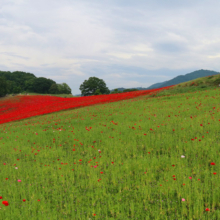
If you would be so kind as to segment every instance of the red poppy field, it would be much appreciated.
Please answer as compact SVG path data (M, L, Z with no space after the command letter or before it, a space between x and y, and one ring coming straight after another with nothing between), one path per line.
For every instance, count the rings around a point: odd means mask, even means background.
M133 92L129 92L122 94L101 95L97 96L80 97L74 98L67 98L47 96L18 96L14 98L4 101L0 102L0 124L16 120L23 119L31 117L50 113L68 109L76 108L98 104L114 102L122 100L130 99L136 97L158 92L172 87L173 86L165 87L158 89L148 90Z

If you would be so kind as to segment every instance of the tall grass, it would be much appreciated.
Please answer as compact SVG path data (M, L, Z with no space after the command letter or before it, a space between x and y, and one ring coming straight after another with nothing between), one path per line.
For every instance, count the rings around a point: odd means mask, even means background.
M219 129L220 123L220 89L210 85L210 89L193 87L186 92L178 93L173 89L159 93L155 97L145 96L139 97L129 100L87 107L25 119L0 125L0 171L1 182L0 195L1 200L0 219L92 219L216 219L220 218L219 161L220 133Z

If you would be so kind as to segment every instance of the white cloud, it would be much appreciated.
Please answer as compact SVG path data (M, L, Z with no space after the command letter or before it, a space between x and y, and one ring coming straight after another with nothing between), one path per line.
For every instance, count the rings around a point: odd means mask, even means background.
M220 54L213 56L209 56L207 57L212 59L219 58L220 56Z
M40 0L36 1L18 0L2 0L0 11L0 55L1 59L0 70L12 72L18 70L32 73L39 77L48 77L59 83L67 83L71 88L73 94L80 94L79 86L90 77L95 76L104 80L109 89L114 89L118 87L147 87L155 83L168 80L181 74L185 74L200 69L207 69L219 71L219 65L220 57L219 53L220 47L219 39L220 33L218 21L220 17L219 11L220 1L209 0L181 1L172 0L146 1L119 1L83 0L79 1L73 0L50 0L46 1Z

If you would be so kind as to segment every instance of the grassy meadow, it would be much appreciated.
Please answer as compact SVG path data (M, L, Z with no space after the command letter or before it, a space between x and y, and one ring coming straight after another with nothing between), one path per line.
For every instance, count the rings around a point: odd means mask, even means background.
M1 180L0 195L0 219L8 220L33 219L49 220L66 219L72 220L111 219L123 220L128 219L150 220L157 219L184 219L209 220L220 219L220 191L219 187L220 177L220 88L216 82L220 74L210 78L206 77L177 85L159 93L111 103L100 104L33 117L0 125L0 176Z

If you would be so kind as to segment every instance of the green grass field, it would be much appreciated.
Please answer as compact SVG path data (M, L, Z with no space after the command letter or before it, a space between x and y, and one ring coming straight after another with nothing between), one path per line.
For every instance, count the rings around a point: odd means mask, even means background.
M0 196L1 200L0 219L8 220L33 219L49 220L64 219L74 220L99 219L116 219L120 220L131 219L148 220L159 219L182 219L209 220L220 219L220 191L219 186L220 176L220 88L215 82L218 75L213 78L201 78L193 81L199 86L189 85L193 82L183 83L155 95L144 96L129 100L97 105L53 113L46 115L29 118L0 125L0 175L1 179ZM9 205L5 206L1 201L7 201Z

